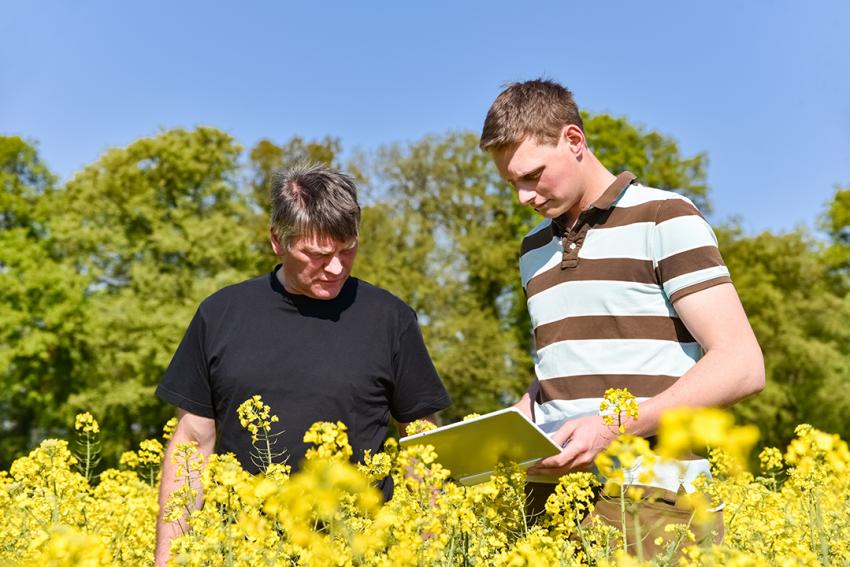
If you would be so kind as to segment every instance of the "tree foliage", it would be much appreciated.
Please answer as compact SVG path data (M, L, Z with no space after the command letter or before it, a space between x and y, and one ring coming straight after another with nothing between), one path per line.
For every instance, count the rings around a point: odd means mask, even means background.
M56 411L78 385L74 383L76 367L90 354L78 334L84 319L88 278L63 261L55 242L48 235L47 224L57 213L52 207L55 179L39 158L36 149L20 137L0 137L0 183L2 187L0 221L0 417L0 461L5 467L12 458L59 424Z
M838 187L835 191L832 199L827 205L826 211L820 220L820 227L826 232L830 239L830 243L825 253L826 260L830 268L833 281L842 287L845 292L850 290L850 242L850 187L842 188Z
M762 394L733 408L739 415L762 426L764 444L780 446L793 436L795 425L808 422L818 428L845 433L850 430L850 402L840 393L847 387L850 368L850 297L837 292L829 276L829 266L822 253L823 246L801 230L778 235L767 232L751 237L744 236L737 227L719 231L721 248L749 319L764 354L767 384Z
M706 182L707 155L703 152L690 157L682 156L676 140L656 131L647 131L642 127L628 122L625 118L602 114L592 114L582 113L589 146L600 160L610 171L617 172L631 170L644 185L677 192L688 197L705 213L711 212L711 204L708 197L708 186Z
M229 136L208 127L192 131L174 130L137 141L127 147L109 150L96 162L81 171L61 189L44 197L43 227L48 235L45 251L27 250L9 272L15 274L28 292L41 287L46 278L59 289L39 300L54 310L60 310L61 340L72 345L64 365L61 357L54 358L48 345L29 349L28 366L43 358L51 372L26 371L23 361L10 368L6 378L25 391L16 406L31 407L39 422L50 424L66 423L73 411L83 408L95 412L104 422L124 433L142 437L154 431L168 412L151 395L199 301L214 290L252 274L250 210L238 187L240 148ZM126 445L126 439L105 439L105 451ZM39 313L37 304L24 308L29 314ZM52 268L44 262L51 257L60 264ZM27 343L15 340L18 351Z

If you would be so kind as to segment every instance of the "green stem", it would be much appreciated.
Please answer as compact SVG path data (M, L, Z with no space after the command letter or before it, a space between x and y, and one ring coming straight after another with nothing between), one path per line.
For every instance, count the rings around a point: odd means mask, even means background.
M268 433L264 433L263 437L266 445L266 469L268 469L272 463L272 457L269 438Z
M628 552L627 547L627 531L626 522L625 499L625 484L620 484L620 503L621 521L623 541L623 548L624 552Z
M642 533L639 519L639 515L636 511L633 515L634 530L635 536L635 541L637 552L638 558L640 562L644 562L644 556L642 544Z
M59 521L60 517L59 501L60 503L58 491L55 476L52 480L52 489L54 497L54 505L52 513L51 522L52 525L56 525Z
M830 565L829 556L829 546L827 541L820 510L820 503L816 490L812 495L816 533L818 534L819 546L819 552L820 560L823 565L828 567Z
M85 433L86 445L85 471L85 477L87 482L90 482L91 478L90 476L91 462L91 446L90 433Z

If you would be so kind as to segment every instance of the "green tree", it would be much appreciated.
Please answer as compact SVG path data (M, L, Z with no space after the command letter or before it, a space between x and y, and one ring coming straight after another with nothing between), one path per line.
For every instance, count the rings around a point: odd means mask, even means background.
M821 254L822 244L801 230L784 234L762 233L752 237L745 236L737 226L718 231L722 251L751 324L764 354L767 384L763 393L733 408L741 417L760 426L765 444L783 447L793 436L794 427L800 423L808 423L825 430L847 434L850 423L850 404L844 395L850 375L850 302L847 296L836 294L829 277L829 266Z
M834 284L844 293L850 292L850 187L844 188L838 187L820 220L820 226L827 234L830 239L830 244L825 253L825 258L830 268Z
M593 114L583 113L583 117L588 143L593 152L608 169L616 173L626 170L632 171L641 183L656 188L674 191L689 198L705 213L710 213L712 208L708 196L708 186L706 182L707 154L701 153L688 157L682 156L676 139L653 130L649 131L642 127L631 123L622 117L616 117L606 114Z
M67 412L89 409L102 421L105 435L104 457L108 457L127 447L127 433L137 438L155 433L173 410L157 401L152 394L199 302L215 290L254 275L251 223L254 215L240 189L240 148L229 135L209 127L189 131L176 129L108 151L68 182L55 205L62 211L49 226L64 255L73 259L79 273L91 276L85 328L86 342L94 357L74 373L74 392L68 397Z
M55 417L73 387L70 379L81 360L87 357L87 349L78 337L82 326L87 278L62 261L45 225L58 211L50 205L54 192L55 178L41 161L34 147L16 136L0 136L0 294L0 416L0 466L6 467L12 459L28 448L34 440L65 425Z

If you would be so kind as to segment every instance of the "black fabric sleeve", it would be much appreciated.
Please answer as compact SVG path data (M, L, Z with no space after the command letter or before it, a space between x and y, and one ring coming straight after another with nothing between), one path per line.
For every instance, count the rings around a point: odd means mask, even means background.
M393 357L395 377L390 409L392 415L398 422L407 423L428 416L451 405L451 401L438 375L429 355L412 309L408 307L410 317L406 317L397 343L398 347Z
M205 334L205 325L200 308L193 318L168 367L156 391L156 395L162 400L199 416L211 418L215 417L209 377L209 366L206 355Z

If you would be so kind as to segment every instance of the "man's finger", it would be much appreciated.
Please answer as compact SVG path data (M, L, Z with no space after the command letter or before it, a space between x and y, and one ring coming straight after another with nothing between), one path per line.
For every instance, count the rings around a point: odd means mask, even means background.
M572 421L566 421L551 437L552 441L564 448L574 433L576 427L576 423Z
M544 474L552 474L553 470L558 469L569 469L571 464L576 459L576 449L572 447L569 444L562 452L557 455L545 458L532 467L529 471L534 470L540 470Z

